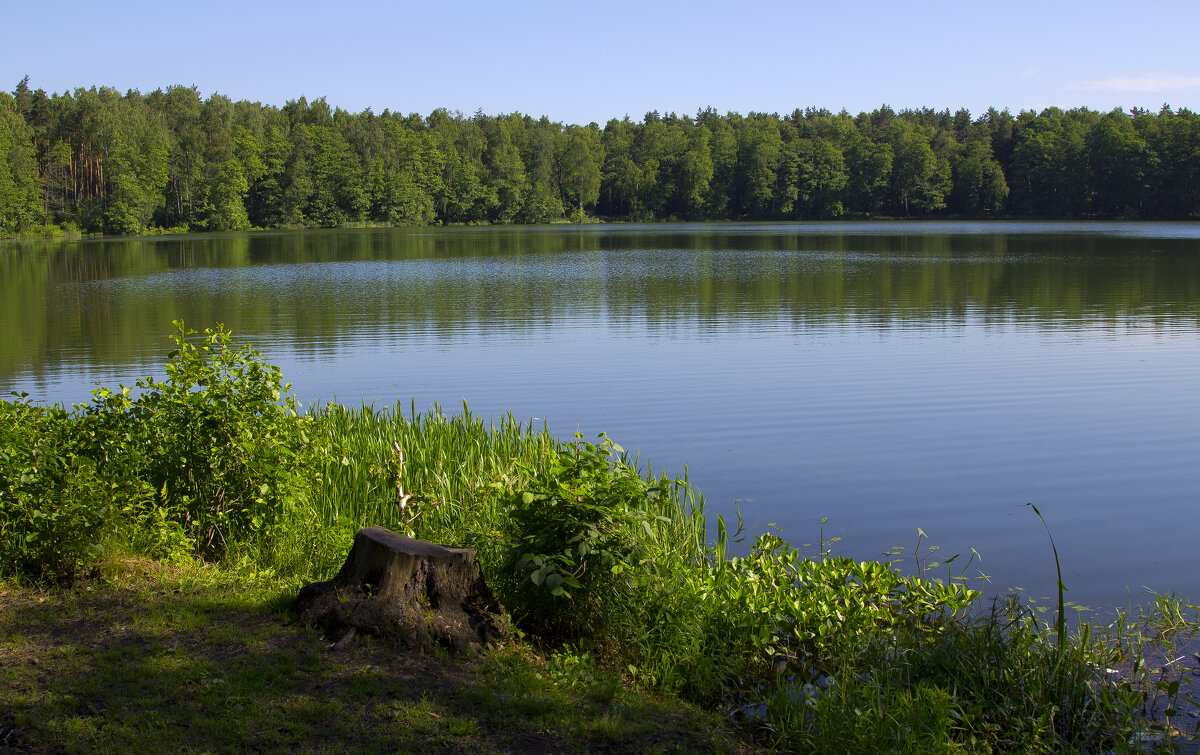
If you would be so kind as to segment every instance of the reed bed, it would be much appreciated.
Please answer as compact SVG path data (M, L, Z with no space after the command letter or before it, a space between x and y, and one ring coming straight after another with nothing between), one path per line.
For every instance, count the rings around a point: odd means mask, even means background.
M290 518L276 533L277 564L301 578L313 578L329 572L341 546L360 527L380 525L443 544L476 546L486 557L505 520L503 492L521 488L545 472L554 455L569 453L574 444L554 436L547 425L518 420L511 414L488 420L472 412L465 401L458 413L449 414L439 405L419 414L414 405L398 401L390 407L326 405L310 406L312 442L317 460ZM711 558L703 496L688 484L687 475L672 479L649 468L638 471L661 487L666 495L646 499L648 522L644 543L657 563L678 567L701 567ZM639 461L621 452L617 462L637 469ZM398 488L413 497L403 509L398 505Z
M550 451L561 445L546 427L520 422L510 414L490 422L472 413L464 402L461 413L448 417L439 405L421 414L399 402L384 410L368 404L353 408L336 405L316 406L311 411L325 451L311 505L328 526L347 521L359 526L401 524L405 517L397 505L396 482L426 505L419 519L422 533L449 534L452 528L470 530L473 524L494 520L496 512L488 508L490 501L481 493L491 482L516 477L518 462L537 469Z

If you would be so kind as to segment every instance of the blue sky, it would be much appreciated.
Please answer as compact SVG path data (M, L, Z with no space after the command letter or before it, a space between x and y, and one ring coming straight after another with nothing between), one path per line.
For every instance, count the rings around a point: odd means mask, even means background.
M810 106L857 112L887 103L893 107L967 108L976 115L991 105L1016 111L1053 105L1101 109L1162 106L1200 108L1200 2L1180 0L1139 2L913 2L627 1L587 4L569 2L329 2L106 2L67 0L49 5L11 2L3 14L0 87L10 92L25 73L33 86L56 92L94 84L146 91L175 84L196 85L204 97L213 92L278 105L302 95L356 112L368 108L427 114L436 107L495 114L516 111L576 124L628 115L638 120L648 110L694 114L697 110L786 112Z

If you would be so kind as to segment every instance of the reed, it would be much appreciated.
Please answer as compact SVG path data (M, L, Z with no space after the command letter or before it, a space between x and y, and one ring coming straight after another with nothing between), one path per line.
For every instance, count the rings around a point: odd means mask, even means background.
M549 450L558 448L560 442L544 427L518 421L510 414L501 418L498 424L473 414L464 401L461 413L449 417L438 404L421 414L399 402L384 410L368 404L353 408L336 405L315 406L310 410L323 452L309 504L325 524L332 525L348 522L360 527L374 524L404 528L405 512L397 505L397 483L415 495L415 505L425 507L419 526L423 535L451 535L453 530L466 531L495 519L497 513L482 492L489 483L518 475L518 463L537 469ZM397 449L404 455L401 464Z
M533 477L546 473L546 464L571 446L553 435L547 425L520 421L509 413L498 420L485 420L463 403L460 413L449 415L438 405L422 414L398 401L392 407L319 405L310 408L320 459L305 503L315 524L341 528L381 525L411 531L422 538L459 544L476 541L498 532L505 515L497 488L516 489L526 486ZM686 469L682 478L663 487L667 495L647 499L649 520L645 542L660 562L698 566L707 560L704 498L687 483ZM413 498L404 509L398 505L397 484ZM636 469L637 461L621 451L617 462ZM410 522L408 508L415 508L419 516ZM648 480L655 479L652 468L641 473Z

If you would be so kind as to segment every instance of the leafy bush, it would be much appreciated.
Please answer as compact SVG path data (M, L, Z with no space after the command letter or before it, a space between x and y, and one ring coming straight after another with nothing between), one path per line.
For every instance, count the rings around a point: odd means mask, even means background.
M266 363L259 352L247 346L232 348L230 333L221 326L205 330L198 342L192 342L195 332L176 320L175 348L168 356L165 382L149 377L136 381L137 391L98 389L83 418L85 430L105 474L149 495L135 495L125 512L143 532L147 526L158 527L157 542L169 543L181 530L195 552L205 556L219 555L233 538L260 531L277 521L287 500L295 493L297 475L307 443L306 418L301 418L277 367Z
M509 545L499 568L501 599L521 624L549 639L566 639L602 633L633 599L639 581L636 574L647 562L646 538L652 533L658 499L665 495L664 486L645 480L623 460L612 457L623 450L604 436L598 445L577 438L577 442L563 451L550 450L545 472L517 465L531 482L521 490L499 489L507 504L508 523L504 538Z
M0 401L0 571L10 568L37 579L70 580L93 554L108 511L110 488L98 475L93 461L80 453L77 441L76 418L59 406L44 408L31 405L22 393L16 401Z

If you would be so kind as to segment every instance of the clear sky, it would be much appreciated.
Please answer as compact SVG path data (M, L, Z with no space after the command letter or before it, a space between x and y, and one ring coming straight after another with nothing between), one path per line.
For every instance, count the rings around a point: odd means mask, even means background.
M828 0L824 2L615 0L604 3L555 2L310 0L272 2L216 0L200 3L63 0L49 5L12 0L0 16L0 88L10 91L26 73L33 87L56 92L95 85L146 91L177 84L278 106L298 97L326 97L332 107L426 113L435 108L496 114L516 111L576 124L629 115L636 120L649 110L690 114L710 105L720 112L785 112L811 106L854 113L879 107L985 110L989 105L1018 111L1052 105L1099 109L1172 106L1200 110L1200 0L951 2Z

